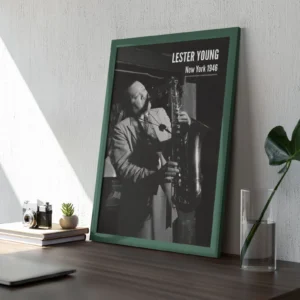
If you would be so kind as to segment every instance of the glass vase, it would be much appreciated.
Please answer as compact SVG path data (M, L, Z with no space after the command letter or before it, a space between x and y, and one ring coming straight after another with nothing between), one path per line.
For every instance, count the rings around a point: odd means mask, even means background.
M276 270L276 227L277 205L276 192L273 196L261 220L259 220L265 206L273 191L272 189L259 189L245 190L241 190L240 198L240 265L243 270L266 272L271 272ZM253 234L253 237L247 248L243 247L251 229ZM254 227L257 230L253 233Z

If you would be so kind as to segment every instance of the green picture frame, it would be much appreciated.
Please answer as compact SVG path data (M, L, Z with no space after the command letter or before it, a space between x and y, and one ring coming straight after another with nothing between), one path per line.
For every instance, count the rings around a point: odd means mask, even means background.
M229 28L170 34L113 40L111 44L111 49L105 101L103 117L101 138L96 181L94 199L92 218L90 233L90 239L95 242L108 243L156 250L211 257L219 257L221 252L220 244L223 224L223 215L228 176L232 129L233 125L238 65L239 52L240 32L240 27ZM125 47L171 43L183 43L189 41L218 39L221 38L229 38L225 89L221 124L216 183L210 244L209 246L203 246L186 244L174 243L103 233L98 232L98 227L100 215L101 201L101 195L103 184L105 157L107 142L108 131L110 119L111 102L113 91L115 68L117 53L118 49Z

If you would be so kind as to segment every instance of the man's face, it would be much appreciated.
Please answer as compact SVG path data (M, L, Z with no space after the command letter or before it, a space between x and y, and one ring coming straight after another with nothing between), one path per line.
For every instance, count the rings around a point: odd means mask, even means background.
M134 114L138 114L141 112L145 105L147 98L148 93L144 85L141 83L137 81L136 81L128 88L128 92L130 99L131 106Z

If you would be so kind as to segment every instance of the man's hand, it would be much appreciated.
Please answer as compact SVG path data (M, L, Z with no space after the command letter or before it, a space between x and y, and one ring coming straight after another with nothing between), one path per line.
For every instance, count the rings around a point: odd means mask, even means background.
M186 113L188 112L176 110L177 122L181 124L191 125L189 124L191 124L191 120L188 114Z
M165 163L159 171L159 174L164 183L171 182L172 182L173 178L179 173L179 169L177 168L178 164L178 163L170 161L169 161Z

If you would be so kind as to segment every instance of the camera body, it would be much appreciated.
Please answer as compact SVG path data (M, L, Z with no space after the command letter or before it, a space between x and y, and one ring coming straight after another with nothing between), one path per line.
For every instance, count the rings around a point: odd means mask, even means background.
M52 228L52 205L50 205L47 201L44 205L42 202L38 201L37 203L26 201L25 201L23 205L22 212L23 210L23 218L22 222L25 227L32 228L43 228L48 229Z

